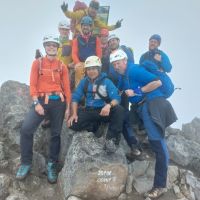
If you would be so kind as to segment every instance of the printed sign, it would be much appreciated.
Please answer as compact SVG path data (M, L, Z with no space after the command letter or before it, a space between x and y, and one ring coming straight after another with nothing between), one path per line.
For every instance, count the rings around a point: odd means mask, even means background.
M108 24L109 13L110 7L111 6L100 6L100 7L97 14L98 18L106 24ZM98 35L100 31L100 29L99 28L95 28L93 32L94 35Z

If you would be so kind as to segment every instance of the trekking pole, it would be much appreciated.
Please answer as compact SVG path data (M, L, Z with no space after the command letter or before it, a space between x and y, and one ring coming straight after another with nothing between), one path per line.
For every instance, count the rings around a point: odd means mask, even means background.
M182 88L181 87L177 87L173 90L182 90Z

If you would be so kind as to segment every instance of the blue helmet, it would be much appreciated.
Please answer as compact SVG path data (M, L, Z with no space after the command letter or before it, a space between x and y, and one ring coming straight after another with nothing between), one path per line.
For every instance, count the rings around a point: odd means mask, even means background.
M81 26L83 24L88 25L92 25L93 23L93 19L89 16L84 16L81 20Z
M159 41L157 42L161 43L161 36L157 34L155 34L151 36L149 40L153 39Z

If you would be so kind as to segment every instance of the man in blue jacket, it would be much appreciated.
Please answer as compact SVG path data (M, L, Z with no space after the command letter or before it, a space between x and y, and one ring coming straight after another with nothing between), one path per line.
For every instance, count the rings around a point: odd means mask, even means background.
M151 36L149 40L149 51L148 51L141 56L140 61L140 65L141 65L147 69L149 71L155 74L159 77L162 82L162 85L161 90L166 98L168 98L173 94L174 90L174 85L171 79L168 75L167 73L171 72L172 66L168 57L164 52L158 49L160 45L161 41L161 39L160 35L155 34Z
M120 101L120 95L118 94L118 90L111 81L107 78L105 73L101 73L101 67L102 67L100 58L96 56L91 56L86 59L85 63L86 77L82 79L74 92L72 96L72 114L68 122L68 127L76 131L87 130L95 132L97 130L90 130L91 125L97 122L109 122L109 127L106 136L106 141L105 145L106 151L110 153L115 152L119 143L120 139L120 135L122 131L122 126L124 115L124 109L119 105ZM86 107L83 109L78 109L78 105L81 99L85 96Z
M172 66L168 57L164 52L158 49L161 43L161 36L157 34L155 34L151 36L149 40L149 51L148 51L141 56L139 63L142 64L147 61L156 64L160 70L166 72L170 72L172 68Z
M166 186L168 163L169 157L166 142L164 137L165 133L165 128L169 126L178 119L170 103L166 99L163 94L160 90L162 83L157 76L151 73L144 68L139 65L135 65L127 62L127 56L123 50L117 50L110 55L110 61L113 65L115 69L122 76L120 84L123 89L128 97L130 103L138 105L138 110L139 114L143 121L148 137L151 147L154 152L156 157L155 172L153 188L144 195L152 199L157 198L167 191Z
M136 124L138 127L141 123L141 122L138 118L136 113L135 116L135 121L134 125L131 125L129 121L129 117L128 112L129 108L129 104L127 96L122 92L121 97L121 105L125 110L125 119L123 125L123 130L122 132L125 139L131 150L131 151L130 155L128 152L127 156L132 160L135 159L140 160L144 160L144 156L138 147L138 142L136 138L134 132ZM110 54L115 51L119 49L121 49L126 52L128 62L134 63L134 55L132 49L124 45L120 45L120 38L115 34L111 34L108 38L108 45L110 52ZM119 81L120 77L118 73L114 70L112 63L108 62L110 64L109 65L106 72L117 88L120 89L119 86Z

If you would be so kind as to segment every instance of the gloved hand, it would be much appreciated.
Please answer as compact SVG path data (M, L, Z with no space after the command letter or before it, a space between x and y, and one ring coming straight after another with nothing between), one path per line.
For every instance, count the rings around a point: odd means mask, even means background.
M68 4L64 2L63 3L61 6L62 11L65 13L68 9Z
M134 89L134 93L138 96L142 96L143 94L142 89L141 91L141 87L137 87L139 88Z
M121 22L122 24L123 19L119 20L118 20L115 25L116 28L120 28L121 26Z

